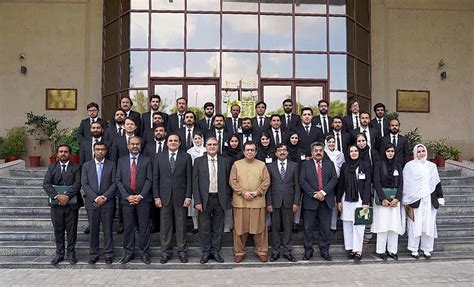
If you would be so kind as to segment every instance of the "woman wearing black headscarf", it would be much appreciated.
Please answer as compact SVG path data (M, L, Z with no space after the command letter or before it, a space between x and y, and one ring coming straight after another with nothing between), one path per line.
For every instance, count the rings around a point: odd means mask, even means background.
M376 162L374 166L374 186L376 191L374 209L374 215L371 230L373 233L377 233L376 253L384 260L389 256L398 261L398 234L403 235L400 208L400 202L402 198L403 180L403 165L395 160L395 147L390 143L385 146L383 160Z
M359 148L360 154L360 159L367 162L373 167L375 163L376 162L380 160L380 157L377 151L369 146L367 143L367 138L365 134L361 133L360 133L358 134L357 134L355 139L357 147Z
M349 253L349 258L359 262L362 258L362 251L365 225L354 225L355 217L355 209L361 207L368 212L370 198L371 168L369 163L360 159L360 152L357 146L351 145L349 148L349 159L342 165L338 185L338 191L336 199L339 211L341 211L341 219L343 222L343 231L345 248Z
M241 150L240 140L238 135L237 134L233 134L227 141L227 145L225 146L223 151L223 155L229 159L231 167L235 161L243 158L243 154Z
M287 144L288 150L288 159L297 163L300 167L300 163L306 159L305 152L304 148L302 147L301 146L299 139L298 133L294 131L292 131L289 136L288 145Z
M267 132L262 132L260 136L259 141L257 145L257 152L256 159L260 160L268 164L268 163L272 163L275 158L275 150L270 141L270 134Z

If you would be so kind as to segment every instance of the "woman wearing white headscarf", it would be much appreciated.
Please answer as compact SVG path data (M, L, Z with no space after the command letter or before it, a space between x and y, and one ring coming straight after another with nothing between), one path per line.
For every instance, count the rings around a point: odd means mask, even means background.
M336 170L337 176L339 179L340 171L342 165L345 161L344 154L336 149L336 141L334 135L330 135L326 137L325 142L325 146L324 151L325 153L334 164ZM330 225L331 230L336 231L337 229L337 219L338 211L336 206L332 211L331 222L331 227Z
M407 163L403 171L403 203L405 206L409 205L414 211L414 220L407 218L408 248L411 252L412 257L419 258L418 249L422 250L426 259L431 258L431 253L433 250L434 240L437 236L436 218L437 208L444 205L444 200L438 172L436 165L427 160L427 150L425 146L421 144L417 144L413 149L414 160Z
M186 152L191 155L192 160L192 164L194 164L194 160L199 157L203 156L206 151L204 144L203 135L200 131L196 131L193 136L193 147L189 148ZM190 206L188 208L188 216L192 216L193 225L193 229L192 233L195 234L198 232L198 212L194 207L194 200L192 197L192 202Z

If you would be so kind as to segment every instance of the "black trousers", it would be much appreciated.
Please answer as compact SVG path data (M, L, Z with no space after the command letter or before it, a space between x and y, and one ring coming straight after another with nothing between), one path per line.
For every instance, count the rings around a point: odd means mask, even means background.
M124 229L123 237L124 251L124 255L134 255L135 243L136 218L138 217L139 243L139 247L142 256L145 255L149 255L150 241L150 219L149 221L151 206L151 202L140 202L138 205L122 204Z
M65 231L67 234L67 255L71 256L75 255L75 247L77 240L78 211L80 209L73 208L69 205L64 206L59 206L51 207L51 217L55 235L56 253L57 255L64 256L65 252Z
M112 259L114 256L113 228L113 222L115 207L105 208L101 207L97 209L87 209L87 213L90 226L90 251L89 253L90 259L95 259L99 258L99 244L100 226L102 223L102 227L104 236L104 248L103 252L106 259Z
M172 197L170 204L166 206L162 206L160 213L160 237L162 254L165 255L171 256L172 250L172 245L173 223L175 226L176 234L177 250L179 255L185 254L187 251L186 228L187 208L183 207L183 202L175 202Z
M317 210L310 210L306 209L303 211L304 225L304 246L305 252L311 251L312 253L313 247L313 235L314 225L317 216L319 223L319 247L320 251L325 252L329 251L331 236L330 227L332 210L324 203L319 203Z
M272 225L272 230L271 234L272 238L272 253L276 255L281 253L282 251L285 256L291 254L292 242L293 216L292 208L286 208L282 206L281 208L273 208L273 212L271 213Z
M198 214L199 230L199 234L201 242L202 253L207 255L219 253L221 249L224 228L225 218L225 210L221 207L217 193L215 194L209 194L207 205L203 212Z

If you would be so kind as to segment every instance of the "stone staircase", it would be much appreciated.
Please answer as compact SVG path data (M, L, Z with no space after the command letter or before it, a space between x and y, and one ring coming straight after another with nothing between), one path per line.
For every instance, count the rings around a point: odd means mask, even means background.
M37 169L11 169L8 176L0 176L0 268L56 268L49 264L55 252L53 229L50 217L50 209L47 205L47 198L41 187L46 168ZM290 263L283 259L270 263L260 263L253 254L250 239L248 255L242 264L233 263L232 237L229 233L225 233L222 253L226 261L223 265L211 261L205 265L199 264L200 252L198 236L188 232L188 240L190 261L187 265L179 263L176 256L166 265L159 264L160 248L159 233L152 234L152 246L151 250L152 264L146 266L138 258L125 266L118 263L123 254L122 243L122 235L114 233L115 247L115 263L107 266L102 260L95 265L88 265L88 236L82 232L87 225L85 208L81 208L80 212L76 250L79 262L74 268L106 268L153 269L223 268L230 268L246 266L268 266L352 264L352 261L346 259L341 228L334 234L330 252L333 258L332 262L323 261L319 256L317 246L315 246L315 257L310 261L302 261ZM460 168L448 168L440 171L447 205L438 211L437 219L439 238L435 240L435 249L432 260L454 260L474 258L474 175L465 174ZM363 263L383 261L375 255L375 237L369 243L364 245L364 256ZM399 262L414 261L406 250L407 240L406 235L399 238ZM303 235L301 231L294 234L294 254L298 259L302 259L303 247ZM70 263L61 262L57 268L71 268Z

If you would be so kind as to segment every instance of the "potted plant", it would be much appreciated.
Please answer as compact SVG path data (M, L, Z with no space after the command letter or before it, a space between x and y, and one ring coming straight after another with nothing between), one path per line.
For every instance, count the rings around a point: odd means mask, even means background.
M399 115L397 112L390 112L387 110L384 115L384 116L389 122L394 119L397 119L398 121Z
M449 147L446 142L448 138L444 137L439 139L433 140L427 140L425 143L433 153L435 155L434 160L435 163L440 167L445 167L445 160L450 156L449 153Z
M76 128L68 129L65 130L64 135L61 140L61 143L69 145L71 148L71 156L70 160L76 163L79 163L79 155L80 147L79 142L77 138L77 134L79 129L77 126Z
M5 141L3 137L0 137L0 159L5 159L5 155L4 142Z
M55 119L48 119L45 114L41 115L36 115L31 112L26 113L27 117L27 121L25 123L28 127L27 131L30 135L34 136L36 141L41 145L47 142L49 142L51 146L51 153L50 162L53 163L56 161L56 148L58 140L58 125L60 121Z
M413 129L404 134L405 138L406 137L408 144L410 152L410 154L413 150L416 144L417 144L421 143L422 139L421 134L420 136L419 128L417 127ZM409 160L412 160L414 155L412 154L409 156Z
M446 159L454 160L456 161L460 161L460 159L461 151L458 149L452 146L449 146L448 149L448 157Z
M2 150L5 156L5 162L9 162L18 159L26 153L26 145L27 133L25 127L15 127L8 130L4 141Z

